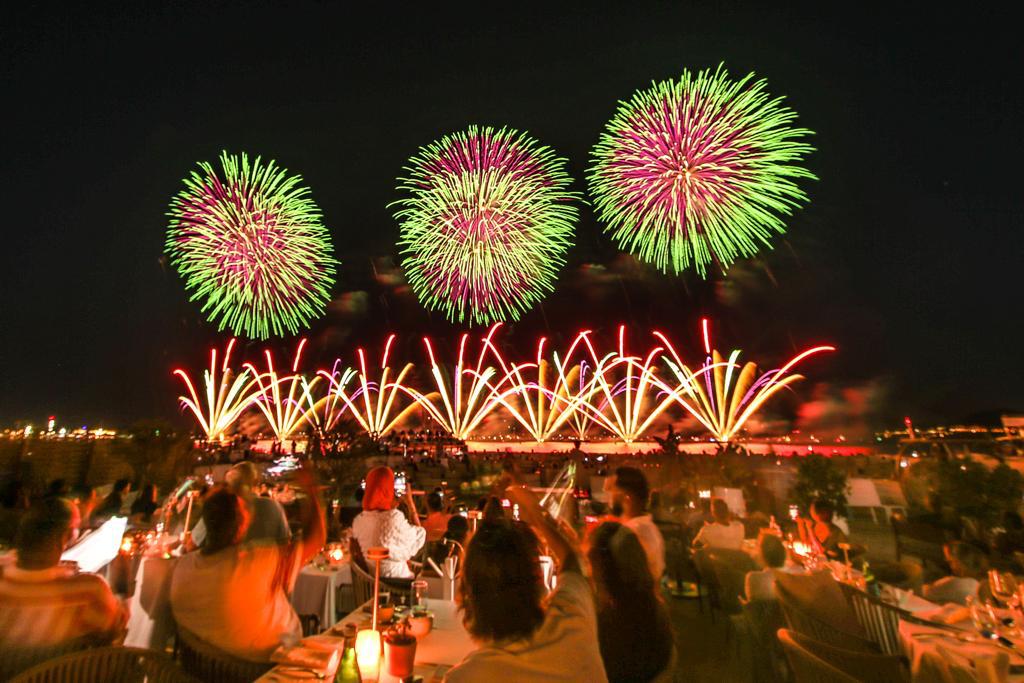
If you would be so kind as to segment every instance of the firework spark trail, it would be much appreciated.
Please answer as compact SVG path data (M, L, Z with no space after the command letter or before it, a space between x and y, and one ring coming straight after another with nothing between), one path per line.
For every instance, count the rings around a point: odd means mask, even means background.
M264 164L258 156L251 163L246 153L239 156L221 152L222 176L206 161L184 181L185 187L172 199L168 213L170 219L165 252L184 279L192 301L202 300L202 312L222 330L227 326L233 333L259 339L294 334L323 313L334 281L335 264L329 234L322 222L321 213L298 175L290 175L271 161Z
M263 414L269 426L279 441L289 439L305 423L309 421L311 411L315 411L315 404L313 400L313 389L319 380L319 375L309 382L298 371L306 339L302 339L297 346L292 366L292 375L279 376L273 362L273 358L269 349L264 351L267 368L267 372L260 372L252 363L246 363L245 367L255 376L258 387L258 392L255 404ZM282 387L287 384L287 392L282 394Z
M580 404L581 409L585 409L596 423L626 443L631 443L639 438L650 426L676 400L674 390L657 377L657 362L662 351L662 347L655 347L644 358L627 354L625 347L625 326L620 326L618 333L618 351L606 355L597 362L588 393L588 399ZM594 397L600 398L600 403L595 404ZM652 401L651 394L657 392Z
M765 80L754 81L753 73L733 82L721 64L716 71L683 72L679 80L662 81L622 102L591 154L593 162L588 172L588 183L597 215L621 247L665 272L679 273L693 266L703 278L709 265L715 263L724 271L735 260L755 254L761 246L770 246L770 236L786 232L780 215L788 215L808 199L795 180L816 178L812 173L797 164L814 149L802 140L812 131L791 126L797 115L767 93Z
M470 437L473 431L501 402L501 394L491 381L497 373L494 366L484 365L491 339L502 323L495 323L483 339L476 367L467 367L465 360L468 333L463 334L460 339L458 355L451 377L447 380L437 362L432 345L428 337L423 339L429 358L432 378L437 390L429 394L424 394L412 387L400 386L425 412L455 438L464 440ZM468 387L464 380L469 377Z
M179 401L182 407L191 410L204 434L207 441L220 440L231 429L240 415L257 399L257 393L253 391L256 379L249 379L247 371L233 377L229 366L231 353L236 342L233 338L226 348L218 379L217 352L215 348L210 350L210 369L204 372L205 401L201 400L188 374L182 369L175 369L172 374L180 377L185 382L189 396L179 396Z
M740 351L734 350L726 361L717 350L712 349L710 356L698 370L691 370L682 360L672 345L662 333L655 331L655 335L663 342L669 354L662 357L678 382L671 397L707 429L718 441L729 442L743 427L749 418L779 391L802 379L802 375L787 373L801 361L808 357L821 352L834 351L836 347L824 345L810 348L797 355L780 368L766 372L756 379L757 366L750 361L741 367L738 361ZM705 343L709 344L707 334L705 326Z
M389 364L390 350L397 335L391 334L387 340L380 364L380 381L373 381L367 367L365 352L362 348L357 349L360 372L348 369L339 376L336 370L329 375L324 371L319 372L329 383L328 397L341 402L342 406L335 417L334 422L347 410L371 439L378 439L386 435L418 406L415 400L393 415L397 397L402 392L408 393L403 381L414 366L409 362L392 378L392 369ZM354 378L358 378L358 387L353 391L348 391L347 385Z
M399 246L405 258L402 267L414 292L425 308L442 311L449 320L479 325L517 318L551 290L571 240L578 212L573 203L580 195L568 189L572 181L566 172L566 161L522 132L509 129L471 126L467 131L451 134L421 149L405 169L410 177L398 179L403 197L395 202L395 217L400 223Z

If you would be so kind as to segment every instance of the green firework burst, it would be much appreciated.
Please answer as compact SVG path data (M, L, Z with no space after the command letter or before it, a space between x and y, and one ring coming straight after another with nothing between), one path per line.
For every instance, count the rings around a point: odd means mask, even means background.
M451 134L423 148L409 162L397 188L405 195L394 203L400 227L399 246L404 257L402 267L411 286L421 303L430 310L441 310L449 320L479 324L518 318L552 289L570 243L578 213L564 159L525 134L509 129L471 126L466 131Z
M721 65L716 71L684 72L679 80L667 80L635 93L629 101L622 102L592 151L588 183L598 217L621 247L665 272L679 273L693 266L704 277L708 265L716 262L723 271L737 258L753 256L774 234L786 232L781 215L788 215L808 199L795 180L816 177L798 164L813 148L802 140L812 131L790 126L797 114L766 92L766 82L750 75L733 82Z
M222 175L218 175L211 164L204 162L184 180L185 187L172 199L168 213L170 219L165 252L184 279L192 301L202 300L202 312L222 330L227 327L236 335L259 339L295 333L323 314L334 280L335 266L329 232L323 224L321 213L300 177L257 157L252 162L246 154L239 156L221 152Z

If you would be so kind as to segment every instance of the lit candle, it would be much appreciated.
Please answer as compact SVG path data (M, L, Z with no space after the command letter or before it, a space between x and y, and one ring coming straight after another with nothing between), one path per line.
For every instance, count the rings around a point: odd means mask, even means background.
M356 658L362 681L376 683L379 677L382 642L380 633L374 629L367 629L358 632L356 640Z

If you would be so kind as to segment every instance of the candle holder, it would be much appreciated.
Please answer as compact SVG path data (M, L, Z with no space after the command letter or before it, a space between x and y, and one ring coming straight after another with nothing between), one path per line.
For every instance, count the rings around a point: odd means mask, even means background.
M374 577L374 587L372 613L372 629L376 632L378 625L379 591L380 585L380 562L389 557L389 550L385 547L370 547L365 551L364 555L367 560L373 561L375 566Z

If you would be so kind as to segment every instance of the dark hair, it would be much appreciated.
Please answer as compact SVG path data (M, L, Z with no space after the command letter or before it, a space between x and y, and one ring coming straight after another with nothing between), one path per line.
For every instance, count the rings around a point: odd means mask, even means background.
M763 533L759 540L759 549L761 556L768 567L773 568L777 568L781 567L785 564L786 556L786 550L781 540L775 534Z
M430 511L436 512L441 510L443 506L442 496L435 492L431 492L427 497L427 506Z
M8 509L19 509L25 507L28 499L26 490L23 483L19 480L12 480L5 483L0 494L0 505Z
M668 665L674 643L668 614L656 590L656 585L645 553L635 533L620 523L608 521L597 526L589 536L588 557L600 598L597 605L599 645L609 681L638 680L651 680Z
M988 557L986 553L970 542L952 541L947 543L947 545L950 555L954 557L968 573L969 576L976 578L988 569Z
M460 515L456 514L449 517L446 528L445 537L456 541L464 545L469 530L469 526L468 519Z
M725 500L721 498L713 498L711 501L711 511L715 521L721 524L729 524L731 520L731 512Z
M526 524L502 520L482 523L472 537L466 552L459 589L464 624L471 635L480 640L491 641L529 638L544 621L543 597L545 593L542 570L539 560L540 549L538 538Z
M148 483L143 486L138 498L148 501L156 501L158 494L158 489L156 485L152 483Z
M130 480L126 478L122 478L115 481L112 491L118 493L124 493L130 486Z
M813 500L812 504L813 510L828 522L831 522L834 514L834 507L831 502L822 498Z
M646 477L639 469L631 467L619 467L615 472L615 485L622 490L634 500L642 509L646 509L649 496L649 486Z
M20 557L50 552L59 552L63 543L65 534L70 530L73 514L69 502L60 498L46 498L35 505L21 518L16 536L15 545Z
M70 488L65 479L59 478L51 481L46 490L45 497L67 497L70 493Z
M213 553L239 542L248 523L248 511L242 498L224 486L217 486L205 497L202 512L202 519L206 528L206 537L203 542L202 552L206 554Z

